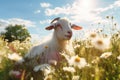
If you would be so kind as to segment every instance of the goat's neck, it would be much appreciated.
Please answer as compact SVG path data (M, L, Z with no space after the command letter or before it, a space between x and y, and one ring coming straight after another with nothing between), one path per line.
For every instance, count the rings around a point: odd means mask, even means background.
M53 38L54 36L53 41L54 44L53 45L55 48L61 50L59 51L63 51L65 49L66 45L68 42L67 40L61 40L57 38L55 34L53 34Z
M59 47L64 48L65 48L68 41L66 40L56 40L59 42L57 42L59 46Z

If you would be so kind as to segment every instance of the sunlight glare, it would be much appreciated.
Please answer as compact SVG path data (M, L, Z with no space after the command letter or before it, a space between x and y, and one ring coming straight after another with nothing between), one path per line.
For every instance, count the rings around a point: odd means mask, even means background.
M94 8L95 8L96 4L96 0L80 0L80 4L83 9L84 7L84 9L89 11L90 10Z
M98 2L98 0L76 0L74 4L73 5L73 13L76 15L72 16L72 19L75 19L75 22L78 22L82 20L83 21L91 21L96 20L96 15L91 12L95 10L93 9L96 9Z

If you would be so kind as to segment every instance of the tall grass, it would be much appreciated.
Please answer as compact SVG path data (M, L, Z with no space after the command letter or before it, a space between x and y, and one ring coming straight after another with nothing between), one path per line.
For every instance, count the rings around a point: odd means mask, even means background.
M17 57L21 58L21 56L24 56L29 50L32 45L31 45L30 41L26 39L24 42L20 43L19 41L15 41L11 43L7 43L9 42L3 40L1 36L0 39L0 80L120 80L120 32L116 27L117 23L114 23L114 17L107 16L108 22L104 24L102 23L98 23L99 26L100 24L107 25L102 30L98 31L98 29L95 30L91 32L92 31L90 31L85 39L81 39L77 40L77 39L73 41L75 56L73 56L69 57L66 53L62 53L62 55L64 59L59 66L54 66L56 64L53 64L53 66L49 66L50 67L46 69L42 69L42 72L32 70L27 67L21 67L21 69L13 70L16 68L14 68L15 62L19 59L12 57L14 58L9 57L9 55L15 54L19 55ZM33 76L37 76L37 78L35 77ZM107 30L107 31L105 30L106 28ZM17 71L18 70L18 74Z

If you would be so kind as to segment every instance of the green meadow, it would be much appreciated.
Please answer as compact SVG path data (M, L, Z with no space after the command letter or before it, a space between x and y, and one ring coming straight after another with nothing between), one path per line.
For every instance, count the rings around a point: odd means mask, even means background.
M80 33L77 38L73 40L72 45L73 43L74 53L76 54L70 57L66 54L68 53L61 53L62 57L63 57L64 61L63 60L58 68L54 62L54 64L46 69L37 71L35 71L23 65L21 66L18 65L16 69L15 65L17 65L15 63L23 57L30 49L34 44L35 43L31 43L30 38L25 38L27 39L21 42L17 40L11 42L7 42L1 35L0 40L0 80L120 80L120 30L116 28L118 28L117 23L114 23L113 18L114 17L107 16L106 19L109 22L105 23L100 23L96 24L100 26L96 26L98 28L96 29L87 31L85 35L84 33L83 36L87 36L84 39L80 38L79 37ZM99 29L102 25L106 25L104 26L106 27ZM37 78L33 77L36 76L37 76ZM34 59L37 60L37 59L38 58Z

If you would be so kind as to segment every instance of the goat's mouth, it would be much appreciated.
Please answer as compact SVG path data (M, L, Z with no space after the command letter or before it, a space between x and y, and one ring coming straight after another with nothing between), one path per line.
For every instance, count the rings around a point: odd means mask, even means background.
M68 39L71 39L72 35L66 35L64 36Z

